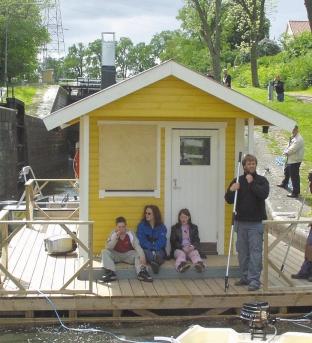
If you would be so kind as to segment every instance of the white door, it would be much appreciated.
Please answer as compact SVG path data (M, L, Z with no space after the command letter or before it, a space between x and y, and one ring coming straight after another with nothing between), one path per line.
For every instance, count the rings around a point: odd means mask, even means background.
M172 189L172 223L176 223L179 210L183 208L188 208L191 214L193 223L199 226L200 241L204 243L211 242L217 242L218 219L217 193L218 189L218 130L202 129L172 129L172 181L171 185Z

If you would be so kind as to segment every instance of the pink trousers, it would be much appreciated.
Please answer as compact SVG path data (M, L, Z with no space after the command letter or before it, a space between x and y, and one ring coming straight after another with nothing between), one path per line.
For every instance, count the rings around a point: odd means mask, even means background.
M193 247L188 247L183 247L183 250L177 249L174 252L174 256L176 260L175 263L176 270L181 263L181 262L185 262L187 259L191 260L192 263L195 264L202 261L202 260L199 254L198 250Z

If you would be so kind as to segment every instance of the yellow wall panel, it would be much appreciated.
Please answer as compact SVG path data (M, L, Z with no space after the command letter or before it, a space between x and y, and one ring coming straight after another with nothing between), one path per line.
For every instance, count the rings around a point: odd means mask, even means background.
M225 170L224 191L234 176L235 162L234 152L235 148L235 118L250 118L249 114L225 102L173 77L169 77L109 104L90 113L90 146L89 165L90 169L89 182L89 218L94 221L94 253L99 253L102 248L109 233L114 227L114 218L123 214L128 221L128 226L135 229L142 216L144 206L148 204L154 204L160 207L162 213L164 213L165 138L163 128L161 132L161 198L147 197L124 197L99 199L99 136L98 121L113 120L124 120L128 121L143 120L180 121L223 122L227 123L225 149ZM227 251L231 225L232 207L225 204L225 251Z

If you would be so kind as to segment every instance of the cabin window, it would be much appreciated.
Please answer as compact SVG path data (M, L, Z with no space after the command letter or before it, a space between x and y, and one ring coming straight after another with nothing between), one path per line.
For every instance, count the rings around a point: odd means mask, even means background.
M210 165L211 153L211 146L210 137L193 137L181 136L180 139L180 165Z
M159 196L159 177L158 173L159 161L159 130L157 125L119 124L108 124L104 123L99 126L99 175L100 197L113 196Z

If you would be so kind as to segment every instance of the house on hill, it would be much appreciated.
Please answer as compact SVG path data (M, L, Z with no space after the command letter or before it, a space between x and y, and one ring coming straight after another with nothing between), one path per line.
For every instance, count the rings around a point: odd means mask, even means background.
M254 126L275 125L286 130L292 130L296 123L284 115L265 106L215 81L171 60L161 64L50 114L43 119L48 130L80 122L80 170L79 174L80 194L80 220L94 220L94 252L99 254L109 233L114 226L114 218L122 214L127 218L129 227L135 228L142 216L143 207L149 203L160 207L166 225L170 235L170 228L177 220L178 211L182 208L190 209L194 222L199 225L200 235L204 250L210 253L224 254L229 242L232 208L224 202L225 189L234 176L239 152L253 152ZM82 232L80 238L86 241L87 237ZM248 135L246 141L245 131Z
M311 27L310 29L309 21L299 21L292 20L288 21L285 33L289 36L291 36L295 37L305 32L311 32Z

